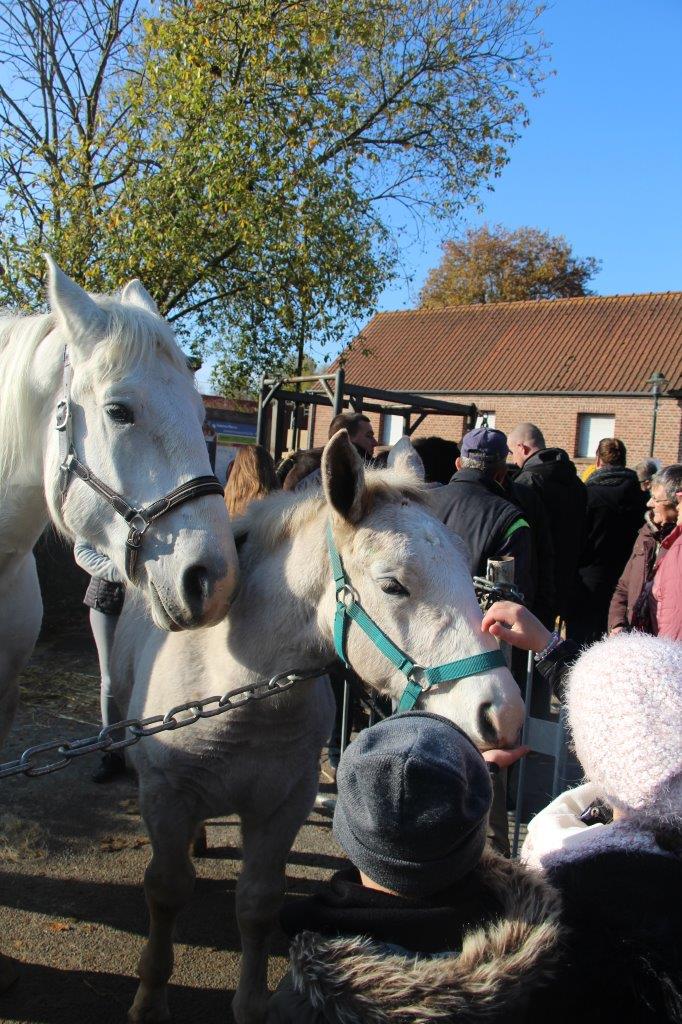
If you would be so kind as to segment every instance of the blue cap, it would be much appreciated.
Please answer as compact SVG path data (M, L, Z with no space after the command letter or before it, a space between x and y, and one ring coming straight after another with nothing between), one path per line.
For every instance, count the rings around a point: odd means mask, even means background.
M503 462L507 460L508 450L507 436L502 431L487 427L480 427L468 432L462 440L461 453L462 458L471 457L477 457L489 462Z

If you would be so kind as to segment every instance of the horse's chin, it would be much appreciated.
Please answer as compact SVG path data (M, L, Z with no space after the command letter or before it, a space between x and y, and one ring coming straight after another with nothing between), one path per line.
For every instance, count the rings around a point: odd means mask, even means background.
M183 626L174 619L163 602L160 595L153 582L150 581L148 587L148 593L150 609L153 621L156 627L168 632L177 632L182 630Z

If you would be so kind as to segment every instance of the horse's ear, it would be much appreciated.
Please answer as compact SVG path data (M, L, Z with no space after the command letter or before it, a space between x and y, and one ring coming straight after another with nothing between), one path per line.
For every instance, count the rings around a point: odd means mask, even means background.
M348 432L344 429L334 434L325 447L322 457L321 469L324 492L328 503L337 514L349 523L356 523L362 518L362 497L364 489L364 472L363 461L349 438Z
M76 348L94 331L100 334L106 326L107 318L104 312L87 292L69 278L49 255L45 254L48 271L48 298L51 310L57 315L71 337L73 343Z
M401 473L405 473L414 476L422 482L425 478L425 468L421 458L406 434L399 439L389 452L387 460L387 468L392 468Z
M158 317L160 314L157 306L154 300L138 279L133 279L124 286L121 295L121 299L122 303L132 305L142 309Z

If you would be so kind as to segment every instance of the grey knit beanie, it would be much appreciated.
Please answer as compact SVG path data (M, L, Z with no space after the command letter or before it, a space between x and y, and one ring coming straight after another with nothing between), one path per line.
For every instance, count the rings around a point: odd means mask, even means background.
M338 796L333 821L334 835L354 865L376 883L407 896L426 896L449 886L475 868L484 849L492 791L487 766L471 740L449 720L427 712L415 711L393 716L364 731L344 752L337 771Z

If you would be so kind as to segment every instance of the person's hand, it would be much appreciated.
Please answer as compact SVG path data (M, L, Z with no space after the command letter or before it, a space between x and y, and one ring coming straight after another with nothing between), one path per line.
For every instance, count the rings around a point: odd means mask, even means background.
M508 768L519 760L529 752L531 748L528 746L520 746L510 749L492 749L484 751L482 755L486 762L493 763L502 769Z
M615 636L625 631L623 626L614 626L609 632L609 636Z
M488 632L500 640L523 650L539 652L545 649L550 642L552 634L528 609L523 606L510 601L499 601L494 603L484 616L481 627L483 632Z

